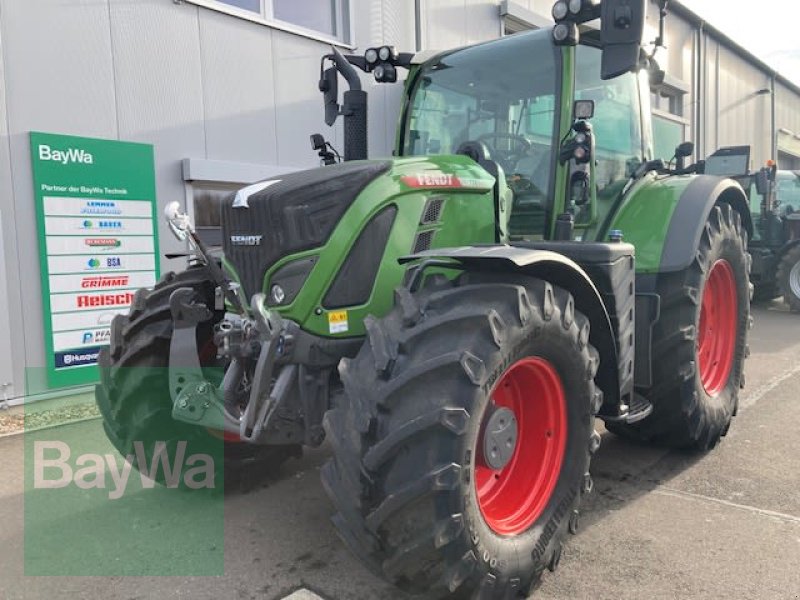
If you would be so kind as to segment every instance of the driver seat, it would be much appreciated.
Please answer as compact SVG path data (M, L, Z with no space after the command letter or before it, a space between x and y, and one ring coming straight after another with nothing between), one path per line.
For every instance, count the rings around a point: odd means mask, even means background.
M501 166L491 158L491 153L487 145L480 141L465 141L458 146L455 153L469 157L495 178L495 184L493 190L496 229L495 234L495 241L500 242L508 230L507 226L510 215L513 200L512 193L505 184L505 173Z

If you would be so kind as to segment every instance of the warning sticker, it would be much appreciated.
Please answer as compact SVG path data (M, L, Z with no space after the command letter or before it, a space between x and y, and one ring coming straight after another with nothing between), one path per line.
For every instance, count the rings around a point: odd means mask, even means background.
M328 313L329 331L331 334L338 333L343 333L349 331L348 320L348 315L347 311L335 311Z

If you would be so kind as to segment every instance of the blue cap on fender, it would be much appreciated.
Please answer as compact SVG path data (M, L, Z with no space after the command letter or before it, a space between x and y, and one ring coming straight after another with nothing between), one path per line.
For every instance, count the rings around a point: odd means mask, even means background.
M608 235L610 241L616 243L622 242L624 238L622 230L615 229L610 231Z

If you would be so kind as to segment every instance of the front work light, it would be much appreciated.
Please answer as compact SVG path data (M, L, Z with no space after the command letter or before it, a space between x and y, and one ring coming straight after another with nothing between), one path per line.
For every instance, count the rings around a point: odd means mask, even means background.
M395 58L395 52L393 47L387 46L382 46L378 51L378 55L381 61L387 62Z
M378 51L373 48L368 48L365 53L365 59L367 63L371 65L378 61Z
M555 3L552 9L552 13L553 19L557 22L562 20L568 15L569 9L567 2L564 0L560 0Z

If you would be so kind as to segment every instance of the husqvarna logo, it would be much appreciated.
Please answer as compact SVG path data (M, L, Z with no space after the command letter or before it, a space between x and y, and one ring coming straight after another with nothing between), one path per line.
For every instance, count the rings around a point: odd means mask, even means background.
M230 238L231 244L235 246L260 246L262 241L263 235L231 235Z

